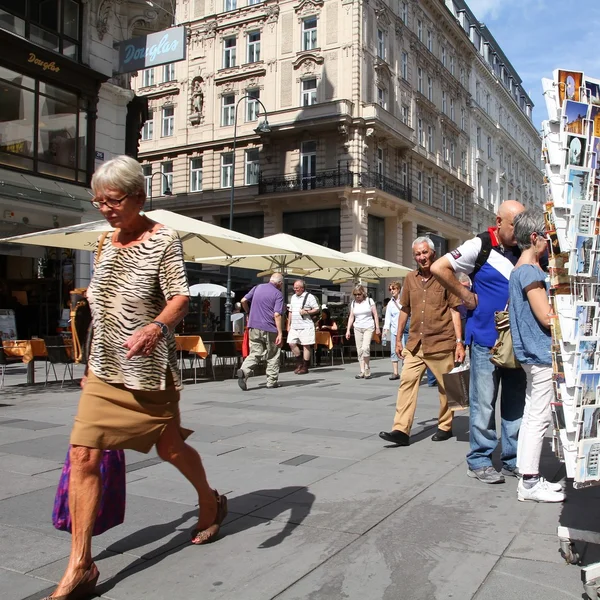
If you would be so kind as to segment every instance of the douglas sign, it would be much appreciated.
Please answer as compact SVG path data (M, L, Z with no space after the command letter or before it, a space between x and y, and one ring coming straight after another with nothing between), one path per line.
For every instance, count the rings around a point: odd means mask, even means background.
M131 39L119 43L119 73L125 73L183 60L185 58L186 36L185 26L172 28L152 34Z

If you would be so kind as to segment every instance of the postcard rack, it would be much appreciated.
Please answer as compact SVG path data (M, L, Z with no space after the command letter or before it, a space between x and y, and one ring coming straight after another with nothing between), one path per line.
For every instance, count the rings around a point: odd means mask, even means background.
M543 141L543 157L547 198L544 214L550 241L549 271L550 287L553 373L556 400L552 403L553 425L553 450L566 467L567 477L572 478L574 489L600 485L600 286L598 278L600 267L600 244L597 240L600 229L599 201L600 167L600 80L593 79L578 71L556 70L553 79L542 79L549 119L542 123ZM561 553L568 563L576 564L579 560L572 540L600 543L600 533L558 527ZM590 598L600 598L600 562L586 567L581 571L585 591Z

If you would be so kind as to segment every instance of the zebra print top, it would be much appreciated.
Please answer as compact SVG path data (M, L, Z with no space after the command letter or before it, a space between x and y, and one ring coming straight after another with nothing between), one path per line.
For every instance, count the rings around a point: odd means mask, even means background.
M166 338L161 338L152 356L138 356L126 360L128 350L122 345L136 330L152 322L164 308L167 300L177 295L190 296L183 255L182 243L176 232L164 226L140 244L120 249L112 244L110 234L104 241L102 251L87 292L92 315L94 330L88 366L98 378L113 384L121 384L130 389L139 390L166 390L167 371L170 367L176 389L182 388L178 369L175 339L172 333Z

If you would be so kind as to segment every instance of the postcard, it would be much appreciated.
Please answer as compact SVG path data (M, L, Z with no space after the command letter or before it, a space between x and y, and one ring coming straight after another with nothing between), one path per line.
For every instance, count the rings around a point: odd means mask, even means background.
M574 167L571 166L567 167L565 186L566 188L565 201L565 205L570 208L574 202L588 200L591 170L587 168ZM557 204L555 199L555 201L555 207Z
M573 343L575 339L576 319L575 321L573 297L569 294L554 295L553 302L554 312L557 314L560 322L560 327L562 334L562 341L566 343Z
M598 428L600 417L600 406L596 405L594 406L582 406L580 413L580 424L577 439L580 440L598 438L599 434Z
M595 202L591 201L584 201L582 202L574 202L571 208L571 217L569 223L569 233L573 238L576 234L587 235L594 235L595 231L597 211L597 206Z
M600 106L592 105L589 108L589 113L588 118L591 123L591 135L596 137L600 136Z
M553 366L553 381L557 383L565 383L565 376L564 369L561 352L560 351L560 346L556 346L557 349L553 349L551 353Z
M558 402L551 402L551 407L553 414L554 428L558 430L567 428L566 427L563 402L556 401Z
M559 96L559 106L562 106L565 100L581 101L581 96L580 94L583 83L584 76L583 72L563 70L559 69L554 71L554 79L557 83Z
M577 469L576 478L578 482L595 481L600 480L600 439L584 439L579 444L577 459Z
M568 100L564 103L562 117L562 132L580 135L584 135L586 132L586 123L588 116L588 105L581 102L575 102L571 100Z
M598 168L598 157L600 154L600 137L592 137L590 142L588 145L588 152L589 160L587 161L589 166L593 169Z
M593 336L595 332L595 320L598 314L598 305L594 302L576 302L575 304L576 336L580 337Z
M590 277L592 272L593 260L593 253L595 236L576 235L575 237L569 269L569 274L575 276Z
M575 369L576 373L583 371L592 371L595 369L596 357L599 339L596 337L580 337L577 341L576 347L577 347L575 363Z
M597 404L600 396L600 371L596 370L594 371L585 371L578 374L576 392L576 406L584 406Z
M586 136L568 135L566 139L566 165L572 165L585 168L586 164L587 153L586 155L587 140Z
M564 180L560 174L552 176L548 176L547 186L549 191L549 195L556 207L567 207L566 201L567 187Z
M586 77L584 82L586 90L586 94L588 103L600 106L600 80L588 77Z

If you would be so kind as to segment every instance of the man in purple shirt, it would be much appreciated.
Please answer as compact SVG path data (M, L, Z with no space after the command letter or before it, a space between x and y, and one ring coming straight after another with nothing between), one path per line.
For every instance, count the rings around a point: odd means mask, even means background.
M250 351L237 373L239 387L243 390L247 391L247 380L261 358L265 358L267 363L266 372L268 389L278 387L280 349L282 344L282 316L284 308L284 302L281 290L283 285L283 275L275 272L271 277L269 283L261 284L254 287L241 301L243 309L247 314L250 301L249 319L248 323L250 344Z

